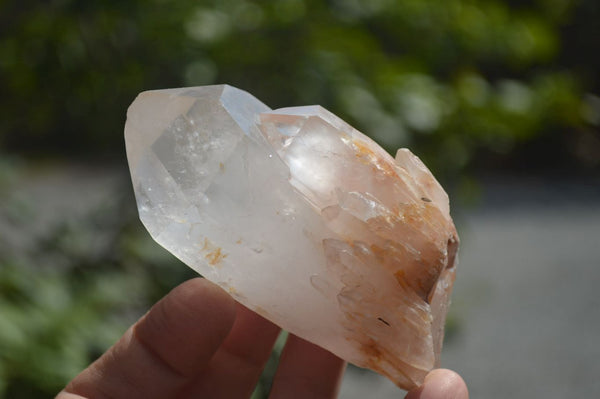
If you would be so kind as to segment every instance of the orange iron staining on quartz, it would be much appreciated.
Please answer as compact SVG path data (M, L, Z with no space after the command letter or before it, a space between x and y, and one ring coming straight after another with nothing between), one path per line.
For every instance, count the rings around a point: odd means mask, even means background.
M224 288L241 303L290 332L316 344L354 364L377 371L407 390L420 385L428 372L439 365L445 321L456 270L458 236L450 216L448 196L424 164L406 148L398 150L395 159L368 137L320 106L271 109L246 92L224 85L142 92L130 107L125 130L128 159L141 220L155 240L192 268Z

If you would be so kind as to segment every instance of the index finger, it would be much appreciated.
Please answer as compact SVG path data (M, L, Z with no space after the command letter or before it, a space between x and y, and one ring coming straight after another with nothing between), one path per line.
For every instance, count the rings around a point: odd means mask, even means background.
M109 398L119 397L136 398L163 398L173 396L183 388L189 380L205 367L231 329L235 318L235 304L232 298L220 288L206 280L198 278L186 282L177 287L159 302L131 328L124 335L113 347L69 383L63 392L59 393L57 399L80 397Z

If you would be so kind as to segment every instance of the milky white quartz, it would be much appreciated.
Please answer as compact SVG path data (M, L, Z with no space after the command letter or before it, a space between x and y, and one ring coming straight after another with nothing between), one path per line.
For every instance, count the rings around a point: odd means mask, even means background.
M290 332L315 343L353 364L380 372L405 389L421 384L426 373L439 364L445 319L454 278L458 238L449 213L448 196L421 161L409 151L401 148L394 159L369 138L320 106L310 106L279 109L274 111L246 92L226 85L149 91L141 93L128 109L125 133L127 152L140 218L154 239L193 269L228 291L240 302Z

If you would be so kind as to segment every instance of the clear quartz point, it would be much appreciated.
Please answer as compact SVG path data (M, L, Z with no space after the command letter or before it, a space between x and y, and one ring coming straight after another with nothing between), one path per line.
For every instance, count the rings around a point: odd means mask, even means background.
M428 371L438 366L445 321L454 280L458 237L449 213L448 196L424 164L407 149L400 149L394 159L370 139L319 105L273 110L248 93L226 85L145 91L137 97L128 110L125 135L129 165L141 220L156 241L204 277L220 285L243 304L288 331L322 347L353 364L378 371L406 390L421 384Z

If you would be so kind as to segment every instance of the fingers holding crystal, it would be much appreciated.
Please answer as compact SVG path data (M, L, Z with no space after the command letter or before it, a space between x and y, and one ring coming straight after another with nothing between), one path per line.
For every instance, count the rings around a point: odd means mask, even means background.
M235 319L235 301L220 288L206 280L198 278L185 282L160 301L144 316L106 353L72 381L57 398L67 398L66 394L77 395L90 398L97 397L158 398L173 397L185 387L191 379L204 369L231 329Z
M346 364L343 360L322 348L300 338L290 334L281 356L269 398L274 399L287 398L285 399L304 398L327 399L336 398Z
M280 328L267 320L238 303L236 320L231 331L204 371L194 381L188 388L182 397L197 398L203 397L216 398L242 398L250 396L259 379L263 369L269 357L280 330Z

